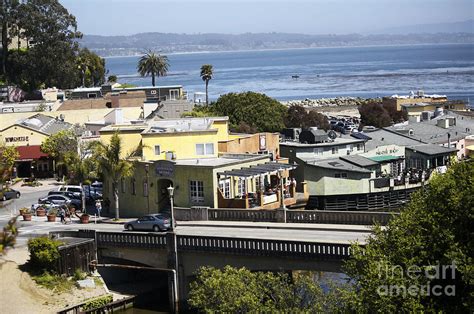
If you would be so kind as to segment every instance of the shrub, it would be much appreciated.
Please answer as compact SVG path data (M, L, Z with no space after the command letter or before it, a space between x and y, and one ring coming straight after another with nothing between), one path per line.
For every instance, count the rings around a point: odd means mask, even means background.
M87 274L83 272L80 269L76 269L74 272L73 279L74 281L83 280L87 277Z
M45 237L39 237L28 240L28 249L30 253L30 265L34 268L43 270L48 271L53 271L57 270L57 266L60 256L58 247L62 244L62 242Z
M113 296L110 294L99 297L91 299L85 302L81 307L81 311L87 311L105 306L113 301Z

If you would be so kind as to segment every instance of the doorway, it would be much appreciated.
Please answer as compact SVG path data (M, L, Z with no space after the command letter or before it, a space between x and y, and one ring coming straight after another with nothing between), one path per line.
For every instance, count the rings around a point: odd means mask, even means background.
M157 202L158 208L157 208L159 213L170 213L170 210L171 206L169 194L167 188L170 186L174 186L172 181L168 179L159 179L157 182Z

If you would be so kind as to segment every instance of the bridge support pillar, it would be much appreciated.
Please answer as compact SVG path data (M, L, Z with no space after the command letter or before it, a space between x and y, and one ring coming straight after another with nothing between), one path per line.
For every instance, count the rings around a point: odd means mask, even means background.
M174 313L179 313L179 290L178 267L177 244L177 239L176 234L173 230L172 232L167 232L166 239L168 258L168 268L173 271L169 272L168 281L168 286L170 307Z
M277 209L276 212L276 221L280 223L285 223L286 221L286 210L282 209Z

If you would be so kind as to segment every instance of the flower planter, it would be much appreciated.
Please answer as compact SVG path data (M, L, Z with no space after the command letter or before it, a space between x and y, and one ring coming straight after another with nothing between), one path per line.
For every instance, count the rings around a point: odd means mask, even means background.
M47 215L47 222L55 222L56 220L56 215Z
M37 209L36 211L36 215L39 216L46 216L46 210L44 209Z
M83 214L80 218L81 223L84 224L88 224L89 222L90 216L86 214Z
M22 214L23 220L26 221L31 221L32 219L32 214Z

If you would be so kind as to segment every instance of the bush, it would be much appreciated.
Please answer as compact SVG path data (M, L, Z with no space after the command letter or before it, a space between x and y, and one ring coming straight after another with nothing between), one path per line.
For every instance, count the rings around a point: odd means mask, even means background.
M76 269L74 272L73 279L75 281L82 280L86 279L87 275L87 274L81 271L80 269Z
M81 311L87 311L105 306L113 301L113 295L109 294L97 298L91 299L85 302L85 304L81 306Z
M57 266L60 256L58 247L62 244L62 242L45 237L39 237L28 240L28 249L30 253L30 264L33 268L46 271L57 271Z

